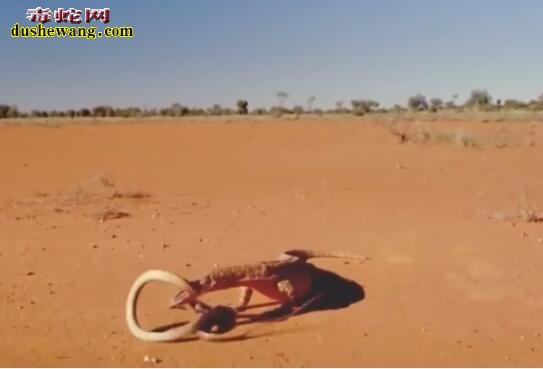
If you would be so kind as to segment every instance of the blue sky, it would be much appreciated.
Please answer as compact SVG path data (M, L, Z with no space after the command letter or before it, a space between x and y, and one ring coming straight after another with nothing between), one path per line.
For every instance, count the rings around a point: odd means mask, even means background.
M192 106L207 106L216 103L231 107L239 97L249 100L251 108L276 104L276 91L289 91L288 105L304 104L309 96L317 96L316 106L332 107L336 101L357 98L373 98L388 106L395 103L404 104L409 96L420 92L427 96L447 99L458 93L463 101L472 88L486 88L495 98L533 99L543 92L543 0L461 0L268 0L120 1L116 0L26 1L2 1L0 23L0 102L18 105L22 109L56 109L107 104L118 106L163 106L178 102ZM129 25L134 27L135 39L15 39L10 37L10 27L17 22L24 26L35 25L25 18L27 9L39 6L55 8L109 7L111 11L111 26Z

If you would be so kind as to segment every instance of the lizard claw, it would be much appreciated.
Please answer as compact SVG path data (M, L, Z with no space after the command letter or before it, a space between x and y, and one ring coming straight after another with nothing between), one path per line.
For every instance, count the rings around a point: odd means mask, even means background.
M172 309L185 309L184 305L187 304L193 304L194 302L194 298L193 294L189 291L185 290L182 290L174 296L171 300L169 304L169 308Z

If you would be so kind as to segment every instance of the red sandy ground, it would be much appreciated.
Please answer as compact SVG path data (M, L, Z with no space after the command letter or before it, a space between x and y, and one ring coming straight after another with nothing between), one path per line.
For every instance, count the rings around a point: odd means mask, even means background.
M435 126L472 132L488 139L502 135L509 147L464 148L445 144L401 144L380 125L348 118L345 122L322 119L264 122L234 118L197 123L187 120L139 121L122 124L73 124L56 127L0 127L0 262L2 266L0 364L4 366L152 366L142 361L145 355L160 359L159 366L543 366L543 223L516 221L505 216L516 212L522 195L528 205L543 207L543 124L526 122L434 122ZM152 344L138 341L127 332L123 313L127 291L136 276L147 269L162 268L192 279L203 275L216 264L229 265L269 259L289 247L339 251L370 255L374 260L361 264L319 259L313 263L363 284L367 298L344 309L313 312L281 322L250 325L249 339L224 343L192 342ZM142 299L142 324L151 327L185 318L189 312L166 310L173 289L155 283L145 290ZM109 210L129 212L128 218L100 220ZM236 299L232 290L210 300L225 303ZM237 327L231 334L242 333L248 326Z

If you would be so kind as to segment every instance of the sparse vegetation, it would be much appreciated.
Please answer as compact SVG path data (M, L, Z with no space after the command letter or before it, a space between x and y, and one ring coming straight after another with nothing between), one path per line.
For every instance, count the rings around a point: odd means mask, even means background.
M233 107L224 107L219 104L215 104L208 108L190 107L177 103L161 108L142 109L138 107L117 108L107 105L100 105L91 109L87 108L48 111L35 109L28 112L20 112L15 105L0 104L0 119L29 118L74 118L81 117L108 118L112 117L124 118L162 116L166 117L175 117L236 114L271 115L275 117L280 117L287 114L313 114L317 115L326 114L346 114L351 113L357 116L361 116L371 113L385 114L389 113L398 114L424 113L428 112L433 113L442 112L446 114L463 112L467 109L484 112L506 112L515 111L536 112L543 111L543 94L538 97L527 102L512 98L503 100L499 99L493 105L491 96L486 90L480 89L471 90L470 96L464 104L457 104L458 95L454 94L448 102L436 97L427 100L426 96L419 94L410 97L407 102L407 107L396 104L389 108L381 107L378 101L370 99L355 99L351 100L352 109L346 108L344 100L337 101L334 108L323 110L315 107L316 96L312 96L307 99L305 107L298 105L290 109L285 106L285 102L290 96L287 92L281 91L276 94L279 104L268 108L262 107L249 111L249 102L240 98ZM505 117L489 117L486 121L503 121ZM543 120L540 116L536 120Z

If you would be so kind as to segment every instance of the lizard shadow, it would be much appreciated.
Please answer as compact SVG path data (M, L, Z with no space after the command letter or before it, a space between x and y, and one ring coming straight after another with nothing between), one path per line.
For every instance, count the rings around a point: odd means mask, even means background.
M302 314L312 312L326 310L335 310L345 308L356 302L362 301L366 297L366 293L364 287L355 281L347 279L333 272L321 268L315 267L313 285L310 295L320 297L297 314Z
M249 324L258 322L275 321L281 321L286 320L293 316L317 311L342 309L362 300L366 297L366 293L362 285L352 280L347 279L331 271L313 266L313 275L312 288L302 301L294 306L289 306L285 305L270 309L259 314L243 314L248 320L238 324ZM276 303L265 303L263 304L248 306L247 310L263 306L276 305Z

